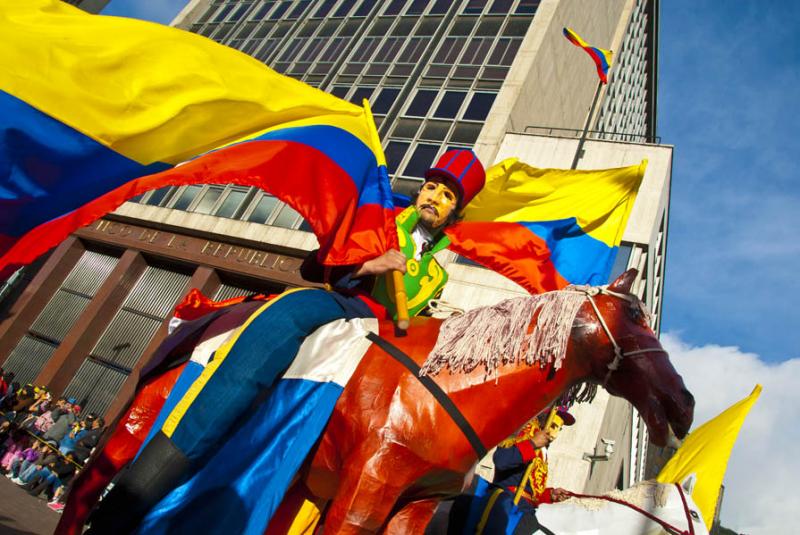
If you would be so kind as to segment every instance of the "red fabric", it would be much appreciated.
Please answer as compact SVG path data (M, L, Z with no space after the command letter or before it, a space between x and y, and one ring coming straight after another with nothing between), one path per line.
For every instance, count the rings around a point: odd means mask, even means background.
M124 466L133 459L141 446L171 390L186 365L182 365L166 372L162 375L152 379L139 390L125 415L121 418L114 431L99 454L84 468L76 478L69 493L67 502L54 535L80 535L90 512L99 499L104 489Z
M175 307L174 316L182 320L189 321L194 320L216 310L243 302L249 296L241 296L219 301L215 301L207 297L196 288L192 288L187 294L181 302ZM275 294L268 295L262 294L257 294L248 298L251 300L268 301L275 297Z
M558 273L551 259L551 252L546 242L518 223L506 222L460 222L446 228L445 233L451 241L450 249L507 277L522 286L531 293L537 294L565 288L570 283Z
M522 462L527 463L536 455L536 449L531 440L526 440L515 444L522 457Z
M0 246L10 246L0 258L0 280L9 276L18 267L29 263L62 241L72 232L112 211L128 199L156 188L194 184L235 184L262 188L294 207L310 224L319 240L326 265L355 265L378 256L390 248L397 248L397 235L392 209L370 204L359 206L359 192L346 171L323 153L305 144L286 141L258 140L233 145L207 154L177 167L134 180L63 216L38 226L12 245L0 235Z

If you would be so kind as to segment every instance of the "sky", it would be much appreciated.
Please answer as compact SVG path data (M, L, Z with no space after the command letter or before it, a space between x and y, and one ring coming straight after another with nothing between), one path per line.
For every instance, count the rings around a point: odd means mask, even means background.
M800 114L798 110L800 79L800 2L789 0L720 2L707 0L670 0L661 4L658 80L658 131L663 143L675 146L674 154L663 316L664 344L697 401L696 427L749 394L757 381L765 388L743 427L728 468L722 524L747 534L779 534L796 523L793 512L800 509L800 494L796 484L800 463L794 452L800 439L800 340L800 301L800 241L793 234L800 226L800 189L797 185L800 149ZM186 2L182 0L112 0L103 13L142 18L168 24Z

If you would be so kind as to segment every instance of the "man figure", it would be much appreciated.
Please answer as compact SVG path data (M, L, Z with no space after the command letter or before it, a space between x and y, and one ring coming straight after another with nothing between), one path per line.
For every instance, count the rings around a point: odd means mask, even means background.
M416 315L426 308L429 301L440 294L449 277L433 256L449 244L443 231L449 225L457 221L462 210L485 185L485 170L473 152L467 149L453 149L444 153L435 165L425 173L425 180L411 206L403 210L396 218L400 250L391 250L376 258L359 265L334 268L328 271L328 282L341 292L355 294L364 299L378 318L395 317L394 295L390 295L384 275L394 271L402 271L410 316ZM323 282L325 278L324 270L316 261L316 250L306 260L301 270L303 277L314 282Z
M471 504L464 533L504 533L508 534L532 533L541 528L536 520L535 511L540 504L564 501L570 494L562 488L552 488L547 486L548 467L547 462L547 448L557 436L563 425L572 426L576 419L564 408L554 407L549 414L541 415L532 421L515 437L501 443L492 455L493 470L482 465L476 495Z

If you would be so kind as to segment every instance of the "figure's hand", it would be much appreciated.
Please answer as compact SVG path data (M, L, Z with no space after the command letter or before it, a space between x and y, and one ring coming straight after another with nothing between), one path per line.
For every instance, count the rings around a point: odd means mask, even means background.
M554 502L560 502L570 498L568 491L562 488L553 488L551 491L551 497Z
M364 263L355 271L354 276L359 277L371 275L378 275L387 273L394 270L406 273L406 260L405 255L398 250L392 249L380 256Z

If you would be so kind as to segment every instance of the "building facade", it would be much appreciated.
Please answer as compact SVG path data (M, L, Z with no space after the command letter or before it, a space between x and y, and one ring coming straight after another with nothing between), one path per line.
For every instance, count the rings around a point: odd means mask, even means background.
M513 155L534 166L569 168L577 153L584 128L588 138L577 158L577 169L632 165L646 158L651 161L620 251L615 274L632 265L641 271L636 290L652 309L656 330L660 324L672 149L655 144L658 0L392 0L381 2L366 0L191 0L172 24L242 50L281 72L355 103L370 100L396 192L410 195L418 188L425 170L448 148L473 147L486 166ZM0 359L24 381L35 381L84 401L88 409L115 414L131 394L138 371L164 336L172 308L191 287L218 299L253 291L275 292L302 283L298 265L316 241L297 212L262 191L234 186L198 185L150 191L72 236L31 272L31 282L8 303L0 325ZM552 450L553 476L562 487L596 490L627 486L642 478L648 437L630 405L601 392L594 404L577 408L580 423L565 433ZM462 308L491 304L524 291L519 286L445 251L440 258L451 276L443 298ZM617 51L608 86L599 86L592 61L560 35L564 25L573 28L592 44ZM610 440L615 451L604 459Z

